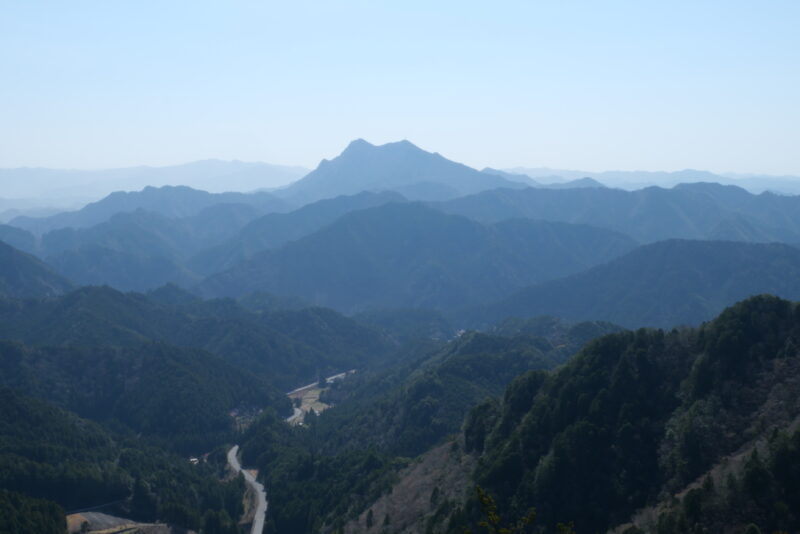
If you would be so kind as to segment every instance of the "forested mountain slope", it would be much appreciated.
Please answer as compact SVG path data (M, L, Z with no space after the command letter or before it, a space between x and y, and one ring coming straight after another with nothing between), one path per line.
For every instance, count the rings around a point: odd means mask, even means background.
M522 220L513 220L486 226L463 217L448 215L416 203L395 203L348 214L319 231L275 250L261 253L249 261L204 281L199 287L204 294L237 296L260 290L282 295L298 296L313 303L346 311L393 307L421 307L451 309L482 302L533 283L563 276L609 260L631 250L636 244L628 238L616 233L585 226Z
M790 299L800 299L800 249L786 245L725 242L669 240L641 247L617 259L573 276L524 289L507 298L476 312L474 317L486 321L495 321L508 316L526 317L549 314L572 320L601 319L628 327L694 325L711 318L725 307L752 295L767 293Z
M47 297L61 295L72 288L72 283L56 273L50 268L39 260L28 254L20 251L1 241L0 242L0 297L25 298Z
M35 254L37 250L37 245L35 236L29 232L19 228L5 224L0 224L0 241L1 241L21 251L30 254Z
M253 373L284 391L315 379L319 373L331 373L362 366L371 361L388 357L394 346L380 333L330 310L318 308L262 312L251 311L232 300L203 301L186 294L182 303L173 295L176 303L170 304L136 293L125 294L107 287L85 287L59 298L43 301L0 300L0 338L17 340L27 344L88 347L134 347L154 340L181 347L199 348L215 354L230 364Z
M323 398L336 406L317 417L306 416L305 426L289 432L268 415L256 422L244 436L243 451L245 458L262 468L270 496L270 520L279 531L304 532L327 531L341 527L347 517L363 512L372 499L390 487L396 471L408 462L407 456L414 456L445 440L448 435L458 431L468 407L491 395L499 394L514 375L529 369L546 369L556 366L581 347L584 339L592 331L597 335L618 329L610 325L591 323L575 325L550 320L549 338L521 334L508 337L470 332L446 344L428 341L409 348L411 356L392 369L378 372L359 372L340 383L335 383Z
M200 350L182 349L162 344L149 343L123 348L101 347L30 347L8 342L0 342L0 385L8 386L49 401L88 418L100 421L116 421L144 435L161 438L168 447L200 453L230 439L235 428L235 420L228 414L234 410L253 413L269 405L288 412L287 402L280 391L220 358Z
M532 369L551 369L563 363L590 339L620 329L612 325L592 323L568 324L562 323L542 336L516 332L509 336L471 332L466 333L438 349L433 344L431 352L379 376L377 381L372 377L356 377L340 388L336 386L324 397L337 405L337 409L323 414L316 426L327 450L340 450L372 443L384 451L401 456L413 457L429 449L443 438L459 429L468 406L472 406L490 396L498 396L515 376Z
M794 392L800 384L800 310L797 305L768 295L750 299L725 310L718 318L695 330L642 330L609 335L591 343L560 370L547 376L535 373L524 374L510 385L500 406L489 403L475 409L467 419L463 436L468 449L481 456L474 480L496 497L501 515L510 519L521 516L530 507L536 507L539 532L552 528L556 522L575 521L576 532L600 532L628 521L637 509L663 501L665 517L640 518L644 532L704 532L741 531L751 522L768 532L779 530L793 531L800 527L800 493L791 474L796 467L798 434L782 434L800 414L800 405ZM746 450L759 440L766 440L760 456L751 452L743 464L731 464L730 478L705 476L729 455ZM466 511L455 511L449 531L456 532L473 518L471 504ZM676 502L669 499L694 483L703 491L682 493Z
M202 278L186 266L190 257L202 250L215 246L232 237L248 223L263 213L258 208L245 204L217 204L204 209L195 215L182 218L171 218L152 212L141 210L115 214L109 220L91 227L78 229L67 228L50 231L42 237L38 252L51 265L61 273L80 284L95 285L107 284L121 290L148 290L171 282L189 287Z
M167 453L136 438L117 435L96 424L40 400L24 396L12 390L0 387L0 485L0 529L11 523L7 532L65 532L64 509L73 510L111 503L112 507L105 510L144 521L165 521L177 526L199 530L203 525L221 517L231 527L231 517L238 517L242 510L243 482L238 478L226 483L218 481L219 465L216 461L193 466L184 458ZM6 507L13 507L12 514L6 514ZM27 510L30 515L19 514Z
M727 239L764 242L800 242L800 196L785 196L768 193L754 195L740 188L712 183L679 184L671 189L652 187L630 191L605 188L584 188L559 190L531 188L521 190L498 189L434 204L441 210L485 221L497 221L517 217L585 224L618 231L645 243L672 238L695 239Z
M264 250L276 248L310 234L333 222L340 217L350 212L374 207L391 202L404 202L404 197L398 193L387 191L377 193L366 191L349 196L341 196L312 203L288 213L270 213L252 221L233 237L218 246L214 246L200 252L189 261L189 266L198 273L211 274L226 270Z
M41 235L49 231L62 228L83 228L96 225L108 220L116 214L135 211L141 209L172 218L180 218L195 215L204 209L219 204L246 204L257 208L263 212L274 211L284 211L289 208L285 203L269 193L220 193L214 194L184 186L148 187L140 191L130 192L115 192L96 202L91 203L76 211L66 212L43 218L19 217L12 220L10 224Z

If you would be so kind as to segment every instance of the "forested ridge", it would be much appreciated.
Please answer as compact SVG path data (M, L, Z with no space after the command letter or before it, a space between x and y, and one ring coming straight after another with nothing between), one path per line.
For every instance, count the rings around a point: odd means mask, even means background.
M65 532L65 513L89 509L152 525L133 527L173 534L244 534L254 517L253 492L227 465L226 453L238 444L242 465L265 485L269 504L265 517L266 534L461 534L512 525L511 532L650 534L800 532L800 305L800 222L797 198L705 183L622 191L586 178L545 184L516 173L470 168L403 142L377 146L358 140L294 185L268 192L212 194L180 186L115 193L75 211L44 217L19 217L0 227L0 429L0 533Z
M610 324L570 324L550 318L539 318L529 329L548 336L520 333L521 325L505 326L508 335L492 335L475 332L466 333L447 343L432 340L415 342L406 347L408 357L398 356L404 363L391 368L359 373L328 390L323 398L337 407L316 417L307 415L304 428L285 429L274 416L268 413L252 425L243 438L243 457L263 471L270 499L269 532L310 532L336 530L362 511L383 492L390 491L400 469L408 465L412 458L441 443L459 430L467 408L488 396L500 394L514 376L528 369L548 369L559 365L580 348L591 330L598 334L619 329Z
M650 327L670 328L678 325L695 326L714 317L727 307L750 296L767 293L793 300L800 299L800 250L793 246L779 243L745 243L725 241L668 240L640 247L621 257L572 276L526 288L487 306L475 309L471 314L472 322L479 324L493 323L509 316L524 317L547 314L575 321L603 319L629 328Z
M14 507L17 515L1 516L13 525L5 532L19 532L27 522L44 532L64 532L63 511L112 503L110 510L147 522L158 520L193 529L201 529L208 516L227 518L228 532L234 532L231 517L236 518L241 512L244 484L240 478L222 484L218 479L224 460L224 451L212 456L208 462L192 466L185 457L173 455L132 435L119 434L46 403L2 387L0 394L3 409L0 413L0 483L3 487L1 506ZM40 513L26 514L25 507L41 509ZM51 526L57 517L62 526L57 530ZM49 505L39 499L57 503L59 507Z
M231 366L219 358L202 351L178 348L156 343L146 344L128 348L31 347L0 341L0 383L49 401L91 419L118 423L147 436L160 438L178 450L200 453L215 445L232 439L235 425L228 412L235 410L254 412L269 405L285 408L285 399L251 374Z
M232 299L202 300L180 290L157 292L150 296L137 293L124 293L108 287L83 287L59 298L42 300L0 300L0 338L15 339L28 344L89 347L100 346L131 347L150 341L161 342L180 347L201 348L222 358L230 364L251 372L283 391L314 379L320 373L336 372L389 356L395 345L374 328L362 325L331 310L319 308L306 308L295 310L272 310L250 309Z
M667 331L643 330L612 334L593 341L560 370L549 375L531 371L511 383L501 404L489 403L474 410L466 419L463 436L468 449L481 457L473 480L496 497L502 514L519 518L531 505L537 508L537 524L546 529L558 522L574 521L577 532L597 532L628 522L638 509L666 502L666 511L638 521L645 532L699 532L743 529L752 522L767 532L798 529L796 481L777 471L780 464L792 471L797 435L786 431L800 412L795 393L800 376L798 345L800 333L800 311L794 303L763 295L738 304L700 328ZM728 456L760 439L768 440L759 453L754 449L740 468L731 468L725 480L706 475ZM450 530L456 532L475 511L468 504L467 511L455 512ZM672 501L671 497L692 483L703 485Z

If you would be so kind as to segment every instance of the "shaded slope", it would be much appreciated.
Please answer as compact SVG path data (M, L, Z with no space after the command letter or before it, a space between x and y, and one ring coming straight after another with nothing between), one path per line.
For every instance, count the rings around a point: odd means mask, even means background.
M26 298L31 297L47 297L59 295L71 289L72 284L64 278L55 273L52 269L39 260L0 241L0 297Z
M771 296L761 296L739 303L698 329L670 332L641 330L610 335L593 342L557 372L543 379L530 373L512 382L499 409L488 403L472 411L465 426L465 441L482 457L474 479L497 497L501 516L515 518L532 506L538 510L537 526L550 529L556 522L575 521L576 531L600 532L626 521L641 506L661 502L677 504L671 497L693 483L700 493L682 495L686 515L663 525L655 516L645 532L742 531L747 523L758 522L770 532L776 529L795 530L798 524L796 483L787 472L782 480L770 480L762 463L759 479L754 477L759 460L745 467L741 481L700 479L727 456L761 439L769 439L772 450L797 456L778 431L788 428L800 413L795 391L800 379L800 363L796 349L800 335L800 317L797 305ZM714 490L732 500L715 510L700 504ZM451 532L460 531L469 515L456 513ZM774 505L778 497L787 499L784 507Z
M281 390L287 390L314 379L318 372L336 372L362 366L371 361L387 357L392 347L380 334L330 310L311 308L293 311L252 312L231 300L206 301L172 297L170 303L134 293L124 294L110 288L87 287L49 301L28 301L0 300L0 338L19 340L26 344L93 347L136 347L154 340L178 346L205 349L238 368L251 372Z
M781 196L768 193L753 195L738 187L707 183L679 184L671 189L652 187L634 191L602 188L553 189L496 190L436 204L441 210L486 221L495 221L518 217L588 224L621 232L643 242L651 242L671 238L701 239L737 236L747 240L796 242L800 233L800 196ZM735 227L744 224L752 228L746 232L736 232ZM732 225L730 231L724 228Z
M142 434L163 438L177 449L201 452L226 441L232 436L235 422L228 414L233 409L254 411L269 405L285 410L285 401L281 393L220 358L199 350L182 349L162 344L141 344L126 348L96 347L48 347L30 348L7 342L0 342L0 367L3 371L0 383L54 403L89 418L101 421L115 420Z
M497 297L529 284L576 272L618 256L635 246L630 239L619 234L590 227L524 220L517 220L486 226L462 217L447 215L419 204L392 204L348 214L320 231L272 251L261 253L248 262L206 280L199 287L208 295L240 295L260 290L277 294L297 296L316 304L349 311L375 307L422 307L452 309Z
M116 214L141 209L158 213L164 216L176 218L192 216L204 209L217 204L246 204L257 207L264 212L271 211L279 211L287 209L286 204L269 193L222 193L214 194L182 186L165 186L160 188L148 187L136 192L115 192L74 212L66 212L43 218L18 217L10 221L12 225L40 234L59 228L83 228L95 225L106 221Z
M703 241L671 240L641 247L611 262L567 278L528 288L490 306L476 315L490 321L510 316L522 317L549 314L573 320L600 319L629 327L650 326L670 327L684 324L697 324L712 317L726 306L755 294L769 293L792 299L800 299L800 250L786 245Z
M342 196L312 203L289 213L271 213L252 221L235 236L220 245L201 252L192 258L189 264L196 272L204 274L213 274L230 268L264 250L276 248L310 234L333 222L338 218L350 212L382 205L391 202L404 202L402 195L392 192L362 192L351 196Z
M54 504L45 502L28 502L29 498L46 499L71 510L106 504L104 511L149 522L158 520L186 528L198 529L203 525L202 516L208 510L222 510L235 517L241 513L244 485L237 480L220 482L211 456L209 461L193 466L182 456L168 453L130 435L125 436L45 402L0 386L0 488L0 528L16 521L16 527L2 532L65 532L64 510ZM61 528L53 531L42 528L44 520L60 510ZM5 513L10 501L21 512L27 511L34 514L27 518ZM37 528L23 528L28 520ZM9 496L5 490L16 492Z
M590 339L606 333L620 331L619 327L586 323L572 324L554 320L545 335L514 334L509 336L474 332L468 332L445 344L430 344L411 361L375 376L357 376L335 387L326 397L336 404L338 409L324 412L317 422L317 432L328 451L358 448L370 443L387 453L405 457L413 457L424 452L449 435L458 431L469 409L486 398L500 395L513 378L527 371L551 369L563 363ZM594 333L587 338L588 330Z
M243 226L262 213L258 208L244 204L217 204L201 210L197 215L176 219L172 219L156 213L142 210L116 214L107 221L91 227L78 229L66 228L49 232L42 237L42 253L59 272L81 284L107 284L122 290L146 290L172 282L188 287L201 278L185 266L189 257L200 250L214 246L236 234Z
M35 254L37 247L36 239L31 233L16 227L3 224L0 224L0 240L13 247L29 254Z

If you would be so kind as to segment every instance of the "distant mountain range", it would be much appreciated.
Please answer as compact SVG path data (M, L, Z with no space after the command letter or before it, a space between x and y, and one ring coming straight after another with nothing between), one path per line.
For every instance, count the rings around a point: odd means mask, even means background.
M158 188L148 186L138 192L114 192L101 200L89 204L79 210L66 212L43 218L21 217L14 218L9 224L38 234L42 234L54 229L67 228L84 228L107 221L115 214L143 209L169 217L185 217L195 215L205 208L221 204L239 204L255 207L263 212L288 210L288 206L282 201L267 193L246 194L242 193L222 193L214 194L182 186L166 186Z
M524 289L478 312L488 323L510 316L527 317L539 315L553 315L570 320L604 320L630 328L647 326L669 328L679 325L696 325L713 317L727 306L753 295L769 294L800 301L800 249L781 244L763 244L703 241L668 240L641 247L608 263L569 277Z
M322 200L309 204L289 213L270 213L254 220L245 226L234 236L217 246L212 246L199 253L189 261L188 266L198 273L208 275L226 270L264 250L277 248L287 243L311 234L332 223L340 217L350 212L379 206L391 202L403 202L407 199L398 193L389 191L375 193L365 191L357 194Z
M36 254L38 247L36 237L28 231L13 226L0 224L0 241L4 242L9 245L22 251L32 254Z
M115 214L110 220L88 228L79 229L65 228L49 232L42 237L39 249L42 256L61 273L79 284L108 284L124 290L147 290L169 282L190 286L201 278L185 266L194 254L234 237L239 230L262 213L259 208L243 204L217 204L209 207L192 216L180 218L169 218L154 212L140 210Z
M148 186L158 187L183 185L216 193L233 191L246 192L283 186L296 180L309 172L306 168L275 165L258 162L226 161L210 159L178 165L159 167L141 166L137 167L93 170L80 170L37 168L12 168L0 169L0 190L5 199L27 199L28 206L35 198L38 205L62 205L66 198L71 202L83 200L92 201L116 191L136 191Z
M166 169L131 169L82 177L76 189L149 180L140 192L118 191L76 210L43 217L20 216L0 227L0 531L64 534L66 510L102 509L102 515L147 523L129 528L177 532L239 532L253 511L243 478L226 476L226 452L237 442L242 462L270 490L265 529L272 532L473 532L487 526L498 531L650 533L800 531L800 196L749 192L701 171L658 174L658 180L693 181L669 187L615 188L617 181L653 178L652 173L607 173L603 176L471 169L405 142L376 146L357 139L343 153L280 191L218 192L234 183L264 184L268 169L258 164L206 162ZM27 170L13 183L0 171L2 194L40 187L61 171ZM285 392L313 382L314 387L295 410L306 411L311 399L335 407L319 414L315 401L298 428L285 423L293 407ZM195 186L205 181L213 192L164 184L178 176ZM70 530L107 530L93 521ZM0 203L0 209L30 209L28 204Z
M350 213L317 232L272 251L266 251L227 271L209 278L199 286L204 294L218 296L237 296L260 290L283 295L295 295L313 303L347 311L363 310L372 307L424 307L452 309L484 301L494 295L502 295L529 284L560 277L612 259L632 249L637 243L618 233L586 226L519 219L491 225L483 225L463 217L448 215L417 203L392 204Z
M71 289L72 285L69 281L57 274L49 267L36 258L18 250L0 240L0 297L29 298L50 297L60 295Z
M359 139L350 143L340 155L332 160L323 160L315 170L276 194L297 205L342 195L350 195L365 191L396 191L413 200L436 200L447 199L498 187L514 187L521 188L530 185L528 179L512 180L495 174L482 172L447 159L437 153L426 152L407 141L403 141L376 146Z
M549 189L563 189L593 187L606 187L603 183L588 177L576 178L572 180L566 181L558 177L545 176L541 181L534 180L528 175L494 169L486 167L482 172L505 177L511 180L521 182L533 187ZM550 180L557 180L551 183Z
M697 239L721 239L743 241L761 241L800 242L800 197L765 193L754 195L741 188L710 183L681 184L670 189L651 187L635 191L594 187L559 190L536 188L526 188L521 190L499 189L459 198L432 205L446 212L462 215L478 220L492 222L518 217L586 224L622 232L642 242L674 238Z
M304 178L279 191L251 193L210 193L186 187L148 187L138 192L116 192L81 209L43 218L16 217L11 225L0 225L0 238L19 251L7 253L28 266L30 284L19 296L44 296L77 285L107 284L122 290L146 291L171 282L213 296L243 296L256 291L354 313L389 308L430 308L451 313L496 301L524 288L581 273L632 251L637 245L671 239L800 244L800 197L765 193L754 195L741 188L711 183L680 184L667 190L656 186L634 191L610 188L589 177L559 183L542 171L541 182L524 175L490 169L478 171L421 149L406 141L378 146L357 139L338 157L324 162ZM662 325L708 317L732 301L725 294L704 308L684 310L670 317L652 317L640 309L630 317L581 315L580 319L608 319L628 325L646 319ZM663 278L648 281L655 290L672 291L675 282L665 272ZM510 307L508 313L559 313L556 309ZM708 174L686 171L680 178L709 178ZM582 309L608 313L587 303ZM44 264L20 251L36 254ZM718 281L708 278L709 288Z
M766 191L793 195L800 194L800 176L777 176L771 175L726 173L718 174L706 171L689 169L675 172L653 171L606 171L598 172L545 168L516 167L503 170L508 173L525 176L538 182L564 182L577 180L583 178L592 178L608 186L631 190L639 189L652 186L671 187L682 183L707 182L738 186L756 194Z

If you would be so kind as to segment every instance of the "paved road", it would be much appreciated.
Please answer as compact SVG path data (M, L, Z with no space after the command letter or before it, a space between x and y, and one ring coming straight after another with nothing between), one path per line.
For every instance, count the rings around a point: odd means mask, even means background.
M290 416L286 418L286 422L292 424L296 421L302 418L305 414L301 409L295 406L293 409L293 415Z
M243 474L247 484L251 486L256 493L258 501L251 530L251 534L262 534L268 503L266 497L266 493L263 485L256 481L252 474L242 469L237 457L239 446L235 444L228 452L227 458L229 464L235 471Z
M357 370L353 369L348 371L337 374L326 378L326 383L331 383L335 381L343 378L349 374L353 374ZM291 395L305 390L313 388L318 386L319 382L313 382L313 383L297 388L287 393L287 395Z

